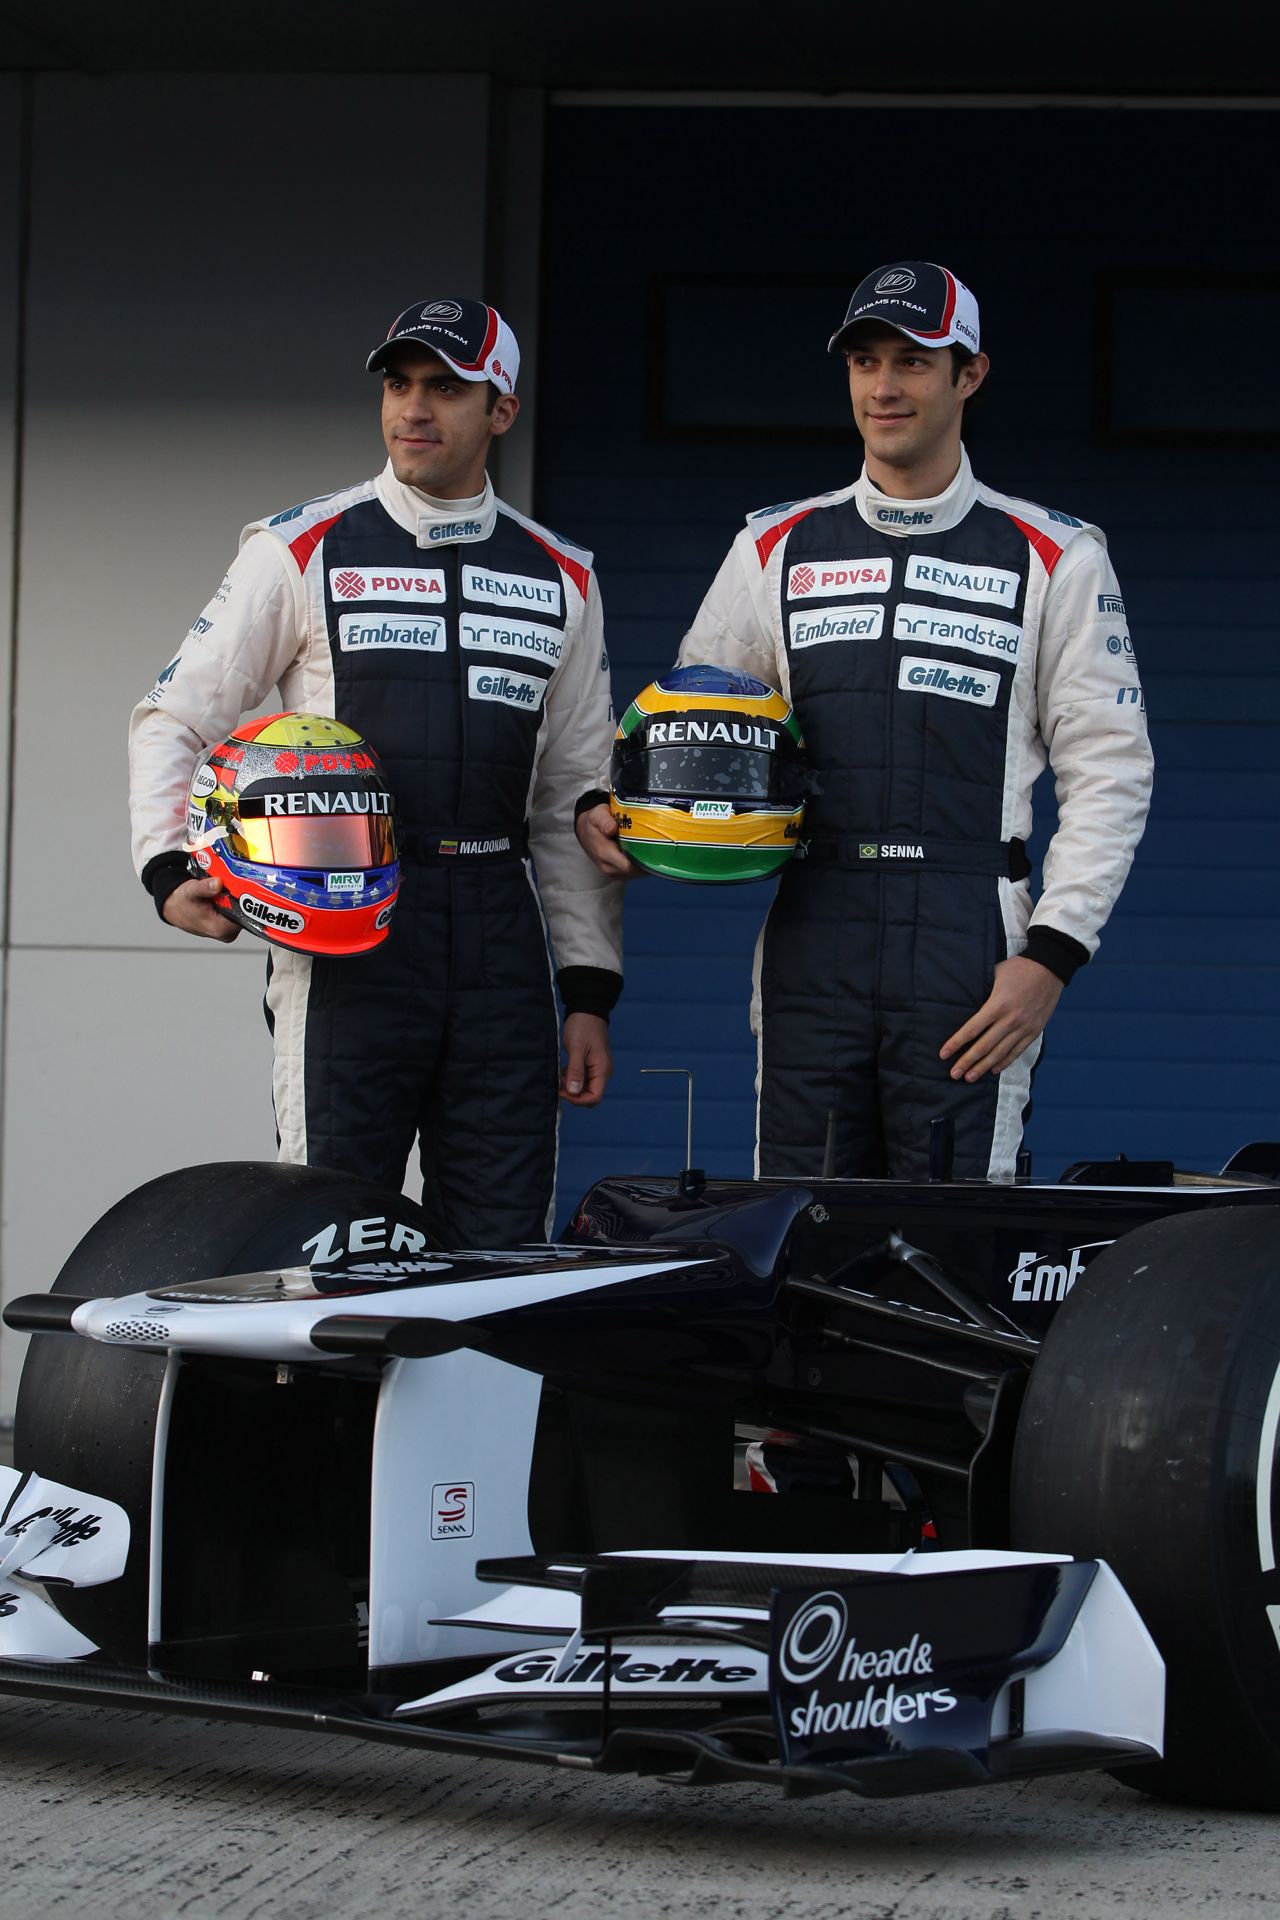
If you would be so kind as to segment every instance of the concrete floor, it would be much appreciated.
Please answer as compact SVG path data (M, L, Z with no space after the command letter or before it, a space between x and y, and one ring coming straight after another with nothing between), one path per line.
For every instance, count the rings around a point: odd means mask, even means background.
M133 1713L48 1707L0 1697L0 1916L92 1915L93 1920L321 1920L397 1920L463 1912L471 1920L556 1912L560 1920L714 1914L722 1920L1109 1920L1151 1915L1255 1916L1277 1907L1276 1822L1267 1816L1204 1814L1160 1806L1100 1775L872 1805L847 1796L789 1804L757 1787L687 1790L652 1781L596 1780L504 1764L419 1756L342 1740Z
M791 1804L759 1787L686 1790L655 1781L599 1780L507 1764L425 1756L338 1739L133 1712L51 1707L0 1695L0 1919L102 1920L422 1920L463 1910L469 1920L548 1914L627 1920L714 1913L717 1920L1130 1920L1193 1914L1224 1920L1280 1911L1276 1857L1280 1819L1166 1808L1103 1776L1084 1775L1005 1788L874 1804L843 1796ZM0 1431L0 1459L9 1459L11 1435Z

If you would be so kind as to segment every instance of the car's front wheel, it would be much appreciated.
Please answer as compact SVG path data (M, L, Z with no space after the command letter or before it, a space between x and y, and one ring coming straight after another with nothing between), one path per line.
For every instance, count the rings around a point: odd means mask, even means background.
M113 1298L179 1282L282 1267L339 1264L345 1256L368 1260L387 1248L426 1245L428 1227L420 1208L404 1197L348 1175L316 1167L250 1162L223 1162L166 1173L125 1197L88 1231L56 1278L51 1291L89 1298ZM111 1658L142 1665L146 1656L153 1443L167 1356L164 1351L102 1345L67 1333L33 1335L21 1378L15 1418L14 1460L19 1467L122 1505L131 1520L131 1548L122 1578L103 1585L49 1590L61 1612ZM221 1435L209 1433L208 1446L216 1454Z

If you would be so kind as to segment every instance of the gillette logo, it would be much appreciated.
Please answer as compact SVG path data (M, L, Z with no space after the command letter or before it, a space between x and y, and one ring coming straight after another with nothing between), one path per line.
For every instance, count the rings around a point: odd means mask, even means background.
M909 511L901 508L877 508L874 517L878 524L889 526L908 527L931 525L935 517L933 513L918 509Z
M920 658L905 657L899 665L898 689L936 695L993 708L999 696L1000 680L997 675L968 672L956 672L942 663Z

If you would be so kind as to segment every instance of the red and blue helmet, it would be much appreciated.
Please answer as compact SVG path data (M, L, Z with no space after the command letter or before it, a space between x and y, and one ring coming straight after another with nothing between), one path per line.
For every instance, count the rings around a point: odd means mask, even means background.
M196 869L222 881L223 891L214 904L238 925L274 945L315 956L348 956L368 951L387 939L400 881L393 797L376 754L358 732L331 717L288 712L245 723L201 758L194 774L188 807L186 849Z

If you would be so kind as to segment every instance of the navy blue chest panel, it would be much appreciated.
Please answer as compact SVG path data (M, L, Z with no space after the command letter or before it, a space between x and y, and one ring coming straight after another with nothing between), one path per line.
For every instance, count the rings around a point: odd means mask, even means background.
M565 644L566 602L560 570L548 552L519 526L500 517L489 540L423 548L373 500L346 511L326 533L321 550L326 625L334 675L336 716L365 732L387 769L403 823L418 832L517 830L522 821L546 690Z
M793 703L823 788L808 817L815 832L841 834L887 831L985 841L999 836L1012 683L1019 657L1028 643L1022 628L1031 555L1027 538L1005 513L976 505L959 525L942 532L914 531L904 537L868 525L851 502L809 513L789 533L781 576L781 610Z

